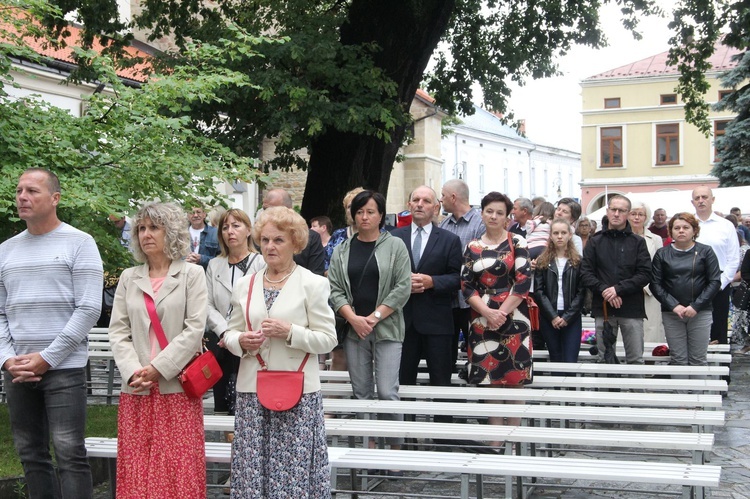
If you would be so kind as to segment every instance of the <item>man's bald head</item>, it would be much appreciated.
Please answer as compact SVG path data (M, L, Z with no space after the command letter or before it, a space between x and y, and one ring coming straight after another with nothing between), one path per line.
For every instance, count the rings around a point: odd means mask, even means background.
M289 208L293 208L293 203L291 197L287 191L283 189L278 188L272 189L267 192L263 200L263 208L265 209L270 207L283 206Z

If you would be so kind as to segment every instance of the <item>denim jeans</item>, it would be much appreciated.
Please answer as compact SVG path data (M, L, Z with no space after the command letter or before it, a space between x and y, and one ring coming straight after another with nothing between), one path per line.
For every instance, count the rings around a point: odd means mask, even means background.
M373 399L375 384L377 385L378 400L399 400L399 377L402 346L402 342L392 341L385 341L375 342L375 333L373 332L364 339L353 339L349 335L344 342L344 348L354 396L358 399ZM403 421L403 414L380 414L377 418ZM404 439L395 437L386 439L392 445L397 445L402 443Z
M576 314L566 326L556 330L552 325L550 321L543 317L540 318L540 331L543 336L549 352L549 357L551 362L556 362L577 363L581 345L582 320L580 314ZM565 311L558 311L558 316L562 317Z
M91 498L93 494L92 478L85 447L86 409L86 380L84 368L49 370L42 377L41 381L33 383L12 383L12 375L4 372L4 385L6 390L12 431L15 447L22 463L30 499L82 499ZM53 444L59 475L59 483L52 461L49 448L50 436Z

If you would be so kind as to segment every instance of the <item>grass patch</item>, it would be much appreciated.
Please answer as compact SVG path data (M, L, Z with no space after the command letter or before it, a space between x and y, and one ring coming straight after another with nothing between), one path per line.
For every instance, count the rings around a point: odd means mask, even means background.
M23 473L21 465L16 453L12 438L7 404L0 404L0 477L17 476ZM117 405L88 405L86 436L117 437Z

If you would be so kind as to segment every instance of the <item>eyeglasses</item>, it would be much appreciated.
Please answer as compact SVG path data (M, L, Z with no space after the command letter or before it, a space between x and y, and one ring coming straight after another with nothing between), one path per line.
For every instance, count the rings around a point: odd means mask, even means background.
M615 213L625 214L629 212L629 210L625 209L611 208L607 208L607 212L608 211Z

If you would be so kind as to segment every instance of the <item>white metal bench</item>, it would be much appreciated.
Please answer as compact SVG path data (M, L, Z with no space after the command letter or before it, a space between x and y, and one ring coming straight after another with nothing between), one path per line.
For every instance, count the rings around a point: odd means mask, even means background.
M694 491L701 495L703 487L718 487L720 480L721 468L717 466L690 464L610 460L596 460L540 457L536 456L484 455L480 454L423 451L329 447L329 459L332 477L332 488L336 487L336 470L340 468L349 469L375 469L379 470L398 469L405 471L447 473L458 474L461 478L461 498L469 499L469 482L472 475L477 477L477 497L483 497L483 480L485 476L546 478L557 479L578 479L614 482L633 482L681 486L684 498L693 497ZM114 460L117 456L117 439L90 437L85 440L88 456ZM231 443L206 443L206 461L228 463L231 456ZM513 497L512 487L508 487L506 482L505 498ZM516 489L516 497L523 497L523 486Z
M412 398L417 399L478 400L522 401L528 403L546 403L592 405L609 405L633 407L660 407L718 409L722 407L722 395L708 394L648 393L642 392L615 392L584 390L537 389L525 388L507 390L484 387L458 386L400 385L399 394L402 399ZM321 390L324 396L351 397L353 392L350 383L321 383Z
M696 379L697 380L677 379L639 378L616 377L618 378L600 377L556 376L535 376L532 384L526 386L534 389L545 388L598 389L641 390L650 391L682 391L705 392L726 392L728 388L726 381L722 380ZM350 377L348 371L320 371L320 380L326 382L350 382ZM428 373L418 373L417 382L425 384L429 381ZM455 385L462 385L466 382L454 374L451 381Z
M699 377L711 377L716 378L729 375L729 367L712 365L704 366L660 365L613 364L580 362L576 363L542 362L534 364L534 372L552 372L579 375L605 376L610 375L635 376L689 376L693 379Z
M324 411L328 413L375 414L400 414L452 416L483 418L496 416L500 417L519 418L523 420L539 420L580 421L590 422L672 426L691 426L698 431L703 431L703 427L724 426L725 411L708 411L692 409L671 409L589 406L462 403L425 401L333 399L323 399Z
M482 425L462 423L445 423L422 421L369 420L352 418L330 418L325 420L326 432L329 437L391 437L438 440L465 440L481 442L503 441L518 444L545 444L576 446L627 448L678 451L690 451L694 464L703 464L705 453L712 450L715 436L711 433L692 433L680 432L589 429L538 427L499 425ZM234 431L234 417L205 415L204 426L206 431ZM517 453L522 455L520 445ZM337 439L332 444L337 446Z

